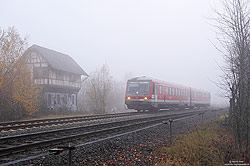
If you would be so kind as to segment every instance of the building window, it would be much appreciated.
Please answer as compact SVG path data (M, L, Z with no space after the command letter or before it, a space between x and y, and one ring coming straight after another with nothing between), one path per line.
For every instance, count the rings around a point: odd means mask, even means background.
M48 106L51 106L51 94L48 94Z
M162 92L162 87L163 86L159 85L159 93L161 96Z
M60 102L60 95L58 93L57 98L57 103L59 106Z
M75 98L73 94L72 96L72 103L74 106L75 102Z
M42 67L34 67L33 78L36 79L43 79L48 77L48 68Z
M166 95L168 95L168 87L166 85Z
M64 103L67 104L68 97L66 93L64 96Z
M56 79L61 80L63 80L63 72L58 70L56 72Z

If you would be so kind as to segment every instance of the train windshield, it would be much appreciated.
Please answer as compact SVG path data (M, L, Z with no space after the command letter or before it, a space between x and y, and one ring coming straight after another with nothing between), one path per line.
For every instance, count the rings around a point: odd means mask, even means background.
M149 93L149 88L150 82L148 81L133 82L131 82L133 81L129 82L128 81L127 94L130 95L148 95Z

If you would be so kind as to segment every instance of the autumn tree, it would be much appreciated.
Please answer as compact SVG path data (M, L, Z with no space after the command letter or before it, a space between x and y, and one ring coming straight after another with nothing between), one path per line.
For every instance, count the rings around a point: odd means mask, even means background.
M25 57L22 57L27 45L27 41L26 38L22 38L15 28L11 27L6 30L0 30L0 120L16 119L20 118L26 114L30 115L39 110L39 98L41 90L42 90L40 86L33 84L33 80L31 78L31 73L27 65L26 66L26 61Z

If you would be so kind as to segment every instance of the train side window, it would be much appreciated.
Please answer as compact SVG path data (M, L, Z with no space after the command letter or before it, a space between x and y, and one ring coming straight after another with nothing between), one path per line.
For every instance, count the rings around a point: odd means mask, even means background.
M166 95L168 95L168 87L166 85Z
M161 96L162 92L162 85L159 85L159 93Z
M152 94L155 94L155 84L153 84L152 87Z

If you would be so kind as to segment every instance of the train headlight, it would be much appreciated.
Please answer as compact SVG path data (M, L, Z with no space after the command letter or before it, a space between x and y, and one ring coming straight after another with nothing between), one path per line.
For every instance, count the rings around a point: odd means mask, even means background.
M129 100L132 98L128 97L126 98Z
M144 97L144 100L147 100L147 97Z

